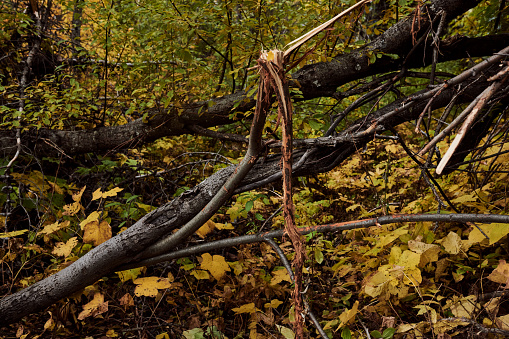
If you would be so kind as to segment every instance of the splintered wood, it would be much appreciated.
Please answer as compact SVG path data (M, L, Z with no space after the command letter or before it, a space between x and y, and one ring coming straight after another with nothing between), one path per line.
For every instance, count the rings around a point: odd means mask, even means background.
M282 127L282 165L283 193L283 212L285 223L285 230L293 245L296 254L293 260L292 265L294 269L295 288L293 294L295 314L295 321L294 328L297 339L303 337L303 315L304 310L302 297L301 293L302 289L302 269L304 258L304 253L303 242L294 222L294 207L292 197L292 113L293 109L289 93L288 83L285 76L284 61L284 56L282 51L276 50L272 50L268 52L262 52L258 62L260 69L260 81L256 111L270 109L271 96L275 94L278 104L278 119Z

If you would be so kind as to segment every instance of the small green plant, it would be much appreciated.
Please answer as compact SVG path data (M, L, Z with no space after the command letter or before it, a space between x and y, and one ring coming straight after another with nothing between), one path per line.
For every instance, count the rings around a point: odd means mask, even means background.
M379 331L375 330L370 333L373 338L377 338L377 339L381 338L384 339L388 339L393 338L394 335L396 330L395 328L387 328L381 334Z

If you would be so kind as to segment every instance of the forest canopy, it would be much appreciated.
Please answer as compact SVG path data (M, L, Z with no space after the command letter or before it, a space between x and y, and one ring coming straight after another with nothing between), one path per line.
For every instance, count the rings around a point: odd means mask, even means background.
M509 171L508 111L509 99L509 5L505 0L241 1L121 0L4 0L0 5L0 261L0 335L28 338L68 336L186 338L448 338L456 336L480 338L509 336L507 243L509 230L507 179Z

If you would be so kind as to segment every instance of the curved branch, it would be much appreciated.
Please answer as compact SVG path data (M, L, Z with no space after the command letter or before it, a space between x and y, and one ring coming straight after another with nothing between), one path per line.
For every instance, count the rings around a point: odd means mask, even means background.
M509 224L509 215L487 214L397 214L354 221L351 221L298 228L299 234L304 235L314 232L324 233L331 232L336 232L395 223L412 222L440 222L449 223L453 222L464 223L468 222L477 223L502 223ZM163 262L207 252L245 244L265 242L267 238L282 238L285 232L284 230L277 230L268 232L251 235L247 235L215 241L203 244L192 246L148 259L118 267L118 271L144 266L154 265Z

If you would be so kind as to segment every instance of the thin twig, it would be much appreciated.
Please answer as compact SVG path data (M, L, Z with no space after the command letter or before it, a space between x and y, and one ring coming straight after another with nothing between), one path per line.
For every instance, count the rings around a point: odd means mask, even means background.
M278 255L283 265L286 269L293 283L295 282L293 272L290 264L284 253L281 249L275 242L272 238L266 237L265 236L264 241L266 242L271 246ZM319 323L317 319L314 315L306 300L302 297L302 292L300 296L305 306L305 311L312 321L317 330L320 334L323 339L329 339L327 335Z

